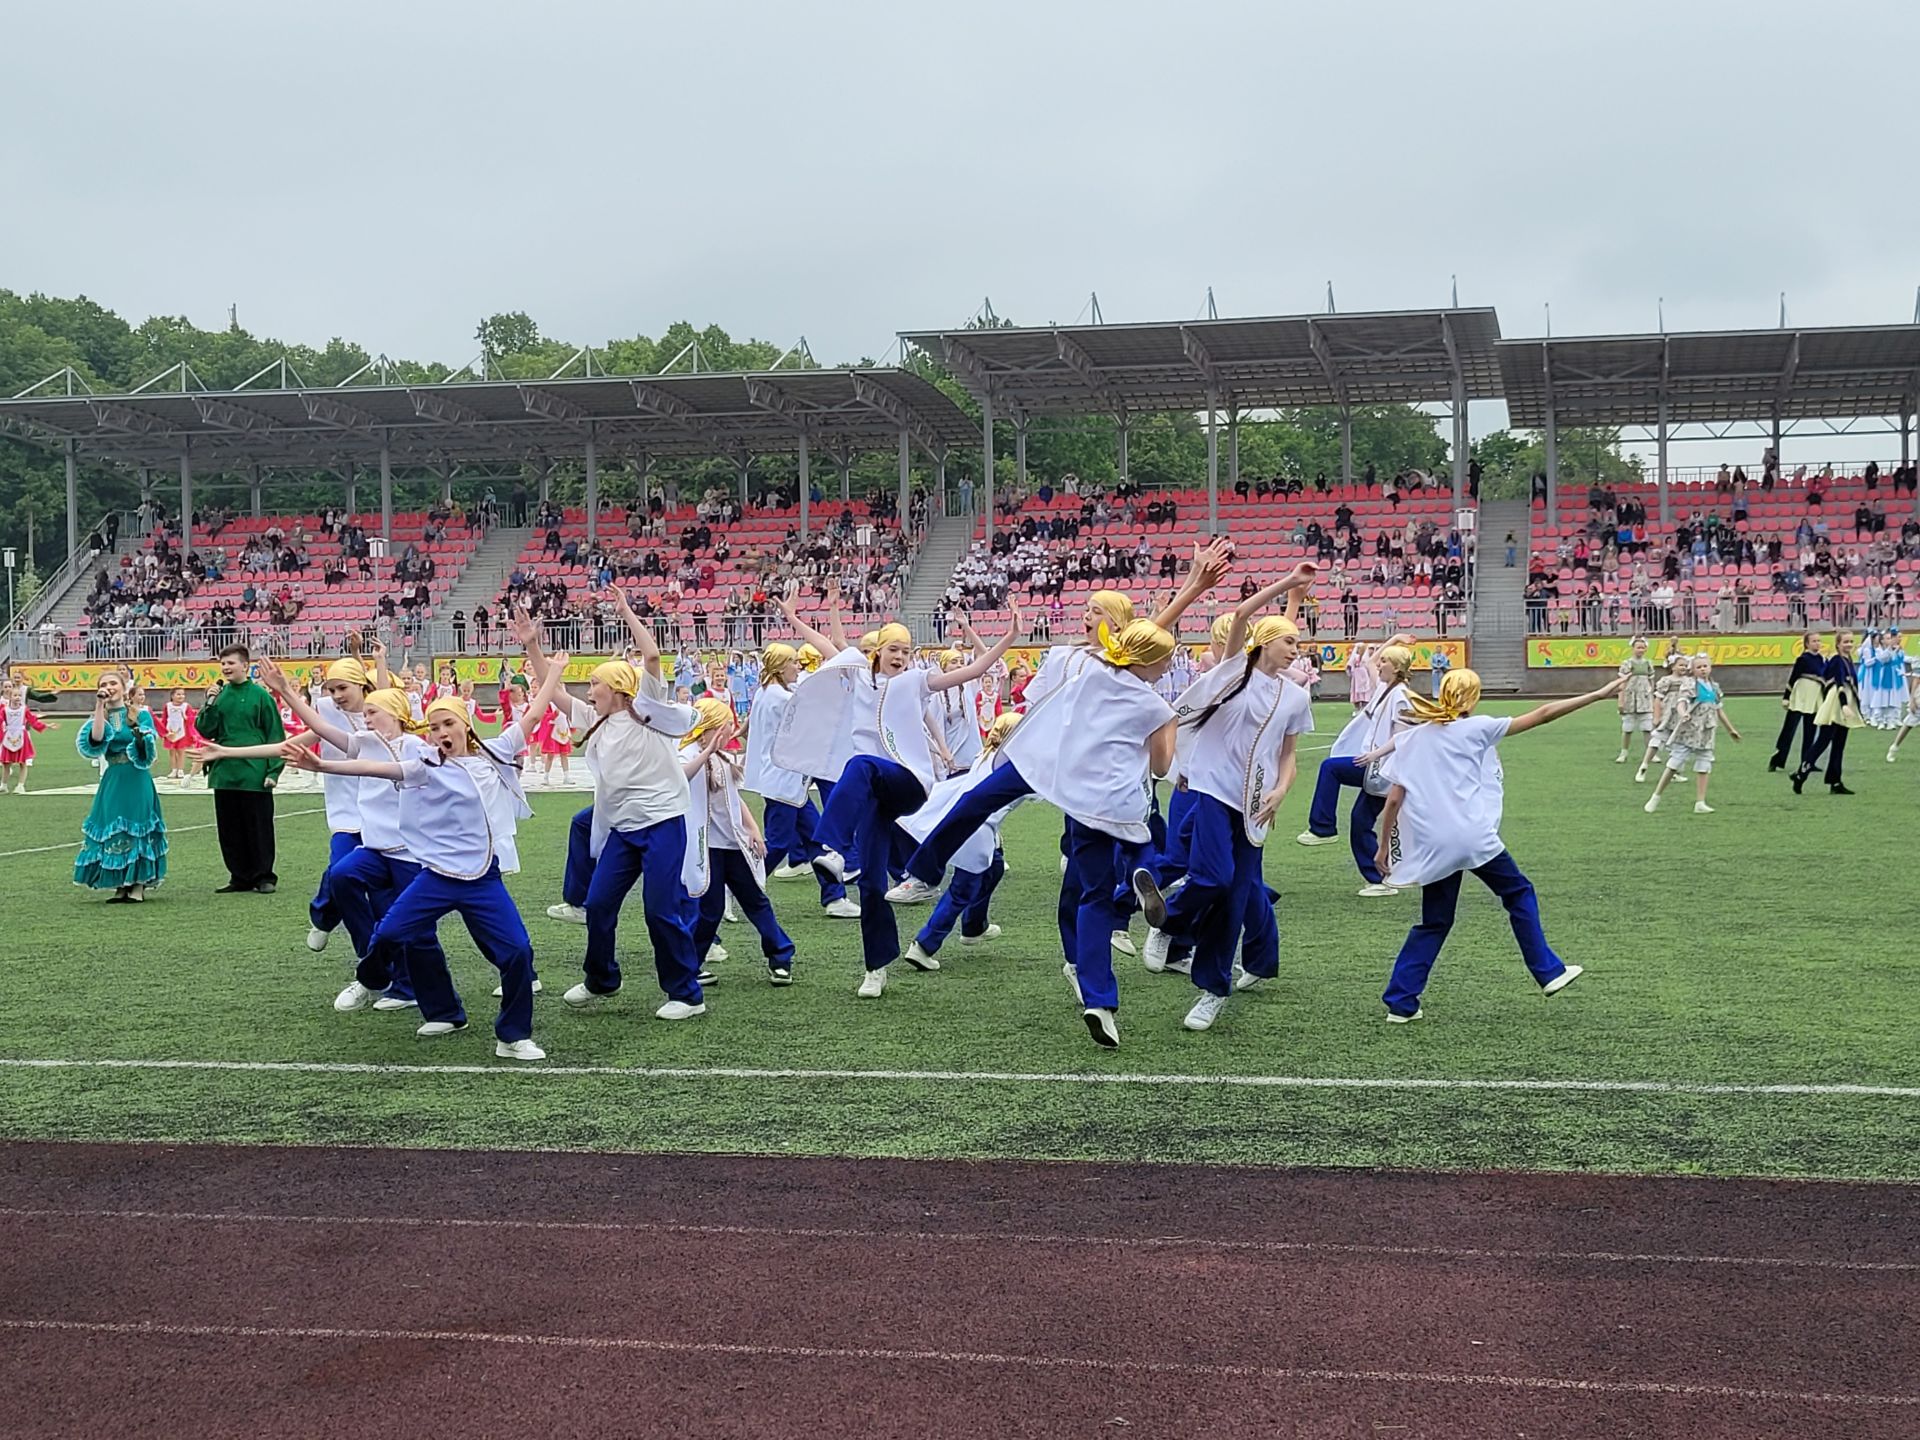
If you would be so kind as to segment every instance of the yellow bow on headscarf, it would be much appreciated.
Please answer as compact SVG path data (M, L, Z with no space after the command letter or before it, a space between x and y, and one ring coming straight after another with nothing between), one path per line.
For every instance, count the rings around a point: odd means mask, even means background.
M711 696L703 696L694 702L694 707L699 717L697 723L682 739L682 745L696 742L705 734L730 722L733 714L727 703Z
M805 643L798 649L797 656L803 668L809 671L817 669L821 663L823 658L819 649L810 643Z
M1087 603L1107 616L1112 627L1122 630L1134 622L1134 610L1129 597L1118 591L1102 589L1091 592Z
M1116 635L1104 622L1098 628L1099 640L1106 659L1115 666L1122 668L1156 663L1172 654L1176 644L1173 636L1151 621L1133 621Z
M1280 616L1268 616L1262 618L1253 626L1246 639L1244 649L1249 652L1286 638L1298 638L1298 628L1292 621Z
M399 723L403 730L417 732L417 726L412 717L411 707L406 692L396 687L372 690L365 699L368 708L382 711Z
M372 690L372 682L362 663L354 657L345 657L333 662L326 671L325 678L328 682L339 681L355 684L366 690Z
M595 667L591 673L591 678L599 681L615 692L630 697L636 696L640 687L639 674L632 665L622 660L609 660Z
M1470 714L1481 698L1482 688L1480 679L1474 671L1463 668L1451 671L1444 679L1437 699L1416 696L1412 697L1409 718L1416 723L1449 723Z

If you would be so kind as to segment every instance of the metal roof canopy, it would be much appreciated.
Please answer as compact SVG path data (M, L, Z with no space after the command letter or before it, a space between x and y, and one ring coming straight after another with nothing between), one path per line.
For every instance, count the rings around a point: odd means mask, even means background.
M902 332L902 338L945 366L974 396L1022 415L1127 414L1203 410L1211 404L1238 410L1455 401L1457 379L1469 399L1498 397L1503 391L1494 348L1499 336L1498 318L1491 307L1164 322Z
M24 395L0 402L0 427L42 444L136 467L176 462L188 450L201 473L255 466L327 468L350 461L377 462L384 448L391 461L429 465L462 460L521 460L583 453L591 439L601 456L729 456L797 451L802 439L828 453L892 449L904 433L932 457L979 439L971 420L936 386L907 370L876 368L667 375L220 391L188 390L108 395Z
M1512 425L1519 428L1644 426L1877 417L1911 414L1920 398L1920 324L1505 340L1496 345Z

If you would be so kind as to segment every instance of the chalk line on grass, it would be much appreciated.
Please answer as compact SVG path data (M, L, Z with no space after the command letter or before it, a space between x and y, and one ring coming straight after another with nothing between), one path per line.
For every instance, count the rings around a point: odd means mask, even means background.
M79 848L81 841L71 841L57 844L12 850L0 853L0 860L41 853L46 853ZM169 826L167 834L171 836L218 828L213 822L183 826ZM284 812L276 811L275 820L326 813L323 808Z
M1375 1077L1202 1074L1170 1072L1048 1072L713 1066L505 1065L109 1058L0 1057L0 1069L169 1071L339 1075L586 1077L634 1080L859 1082L1060 1086L1106 1085L1227 1089L1622 1093L1685 1096L1787 1096L1920 1099L1920 1087L1846 1083L1759 1083L1561 1078Z

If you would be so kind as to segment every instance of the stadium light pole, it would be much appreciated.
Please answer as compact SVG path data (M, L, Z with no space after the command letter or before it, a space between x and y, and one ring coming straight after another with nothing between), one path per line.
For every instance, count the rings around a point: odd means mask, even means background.
M14 596L14 575L17 563L17 553L15 548L9 546L4 549L3 556L7 580L7 627L10 632L13 628L16 616Z

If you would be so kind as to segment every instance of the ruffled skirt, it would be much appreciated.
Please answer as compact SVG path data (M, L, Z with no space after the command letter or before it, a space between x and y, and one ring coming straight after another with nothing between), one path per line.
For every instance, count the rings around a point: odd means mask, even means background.
M166 874L168 839L154 783L148 771L132 764L109 764L104 771L91 809L83 825L83 842L74 867L74 882L82 887L99 890L114 890L133 885L152 887L161 883Z

